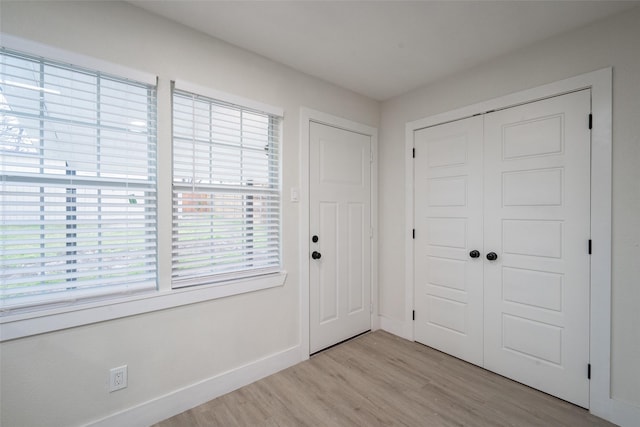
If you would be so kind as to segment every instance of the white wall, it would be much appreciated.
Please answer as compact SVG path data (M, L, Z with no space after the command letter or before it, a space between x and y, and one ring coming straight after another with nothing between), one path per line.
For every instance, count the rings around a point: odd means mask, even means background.
M299 186L299 107L304 106L375 127L379 124L379 103L370 100L161 18L125 3L115 2L2 2L0 6L0 31L158 75L165 86L169 79L179 79L283 108L285 112L283 142L283 226L284 268L290 273L283 287L9 341L0 344L0 424L4 426L63 426L80 425L141 404L298 345L300 337L298 205L287 200L290 188ZM123 364L129 366L129 388L110 394L107 389L108 369ZM159 145L170 143L167 127L160 123Z
M613 66L613 167L612 342L612 395L615 399L640 407L640 274L640 17L640 7L625 13L537 44L382 103L380 143L380 222L381 226L379 258L382 262L379 271L380 313L384 318L382 324L394 325L399 330L409 322L405 309L404 240L412 225L405 223L404 177L405 153L405 123L414 120L609 66Z

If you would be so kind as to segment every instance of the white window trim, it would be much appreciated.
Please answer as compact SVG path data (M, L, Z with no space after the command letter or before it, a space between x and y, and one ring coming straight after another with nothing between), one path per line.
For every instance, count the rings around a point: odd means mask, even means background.
M181 80L177 79L175 82L175 89L192 93L197 95L201 95L215 100L224 102L242 107L251 110L251 109L283 118L284 116L284 112L283 108L278 107L218 90Z
M72 299L51 307L8 313L0 316L0 342L136 315L282 286L288 277L286 271L204 285L171 290L171 251L158 250L158 289L133 295L117 296L75 304ZM112 63L6 34L0 33L0 44L4 47L53 60L96 70L145 83L157 85L157 123L157 168L158 172L157 197L158 248L169 247L171 242L172 198L172 173L162 173L171 170L172 165L171 96L170 81L151 74ZM220 100L260 110L283 117L284 109L189 83L181 82L179 87L185 90L201 90L203 95L215 97Z
M592 372L590 384L590 413L622 425L624 418L616 413L616 402L610 395L611 373L611 238L612 175L612 68L609 67L548 84L406 123L405 132L405 221L408 229L405 240L405 319L402 330L402 336L411 340L415 339L411 315L414 303L413 242L409 232L413 223L414 197L413 193L414 163L411 155L414 143L413 134L415 130L472 116L478 113L510 107L583 89L591 89L593 124L591 136L591 237L594 244L591 259L590 284L590 357Z
M134 296L102 300L92 303L34 311L4 316L0 318L0 342L105 321L197 303L280 286L284 284L287 275L286 270L273 274L225 282L212 285L202 285L174 290L162 291L154 291Z
M88 68L112 75L126 78L151 85L155 85L157 79L156 75L103 60L54 47L0 32L0 45L13 50L30 54L63 63L72 64L75 66Z

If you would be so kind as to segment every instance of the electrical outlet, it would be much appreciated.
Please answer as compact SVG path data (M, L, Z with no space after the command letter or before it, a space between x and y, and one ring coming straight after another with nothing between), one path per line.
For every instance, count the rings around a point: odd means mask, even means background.
M128 376L127 373L127 365L122 366L110 369L109 380L110 378L109 385L109 391L111 392L119 390L127 387Z

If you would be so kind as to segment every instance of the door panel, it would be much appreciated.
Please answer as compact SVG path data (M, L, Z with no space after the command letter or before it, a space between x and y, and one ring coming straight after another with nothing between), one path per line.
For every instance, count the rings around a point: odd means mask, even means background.
M482 117L474 117L467 119L417 131L414 135L415 151L415 220L416 232L414 244L415 288L415 303L416 313L415 334L416 340L473 363L482 365L482 259L469 257L470 250L482 250Z
M339 284L337 267L338 245L338 204L334 202L319 202L319 218L322 241L321 246L324 258L323 263L323 268L318 270L319 277L318 282L322 285L318 287L319 302L318 313L318 321L322 324L338 319L338 284Z
M367 223L367 218L369 214L364 203L348 203L347 207L348 213L347 257L346 261L347 275L348 298L347 303L347 312L349 316L365 310L365 284L364 279L368 277L364 269L370 266L363 257L367 250L364 246L369 240L369 236L364 235L365 231L362 225Z
M312 122L310 128L310 227L312 235L317 235L319 240L310 244L311 250L321 254L320 259L312 259L310 265L310 352L313 353L370 329L371 325L370 305L371 299L371 242L370 237L371 219L371 138L368 136Z
M485 261L484 275L485 299L485 368L588 408L589 385L586 374L589 357L588 335L589 313L589 256L587 251L590 225L590 132L587 125L590 103L590 91L583 91L512 108L486 115L484 140L485 154L485 250L497 252L499 258L494 262Z

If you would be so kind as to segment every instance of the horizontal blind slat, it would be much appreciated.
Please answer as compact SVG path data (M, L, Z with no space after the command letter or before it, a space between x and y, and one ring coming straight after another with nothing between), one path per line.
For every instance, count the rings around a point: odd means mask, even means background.
M214 285L223 282L249 278L258 276L272 274L280 271L278 264L272 266L266 266L248 271L219 273L214 275L209 275L205 273L198 275L194 275L190 277L185 277L173 276L173 288L182 288L196 285L209 284Z
M107 294L116 292L108 292L109 287L131 286L141 282L146 283L155 279L155 270L138 276L124 283L121 278L117 277L112 278L104 277L93 279L70 281L64 281L54 284L28 286L24 286L20 288L10 288L3 293L8 296L41 295L46 295L55 292L67 292L72 293L77 290L95 288L100 288L108 291L103 293Z

